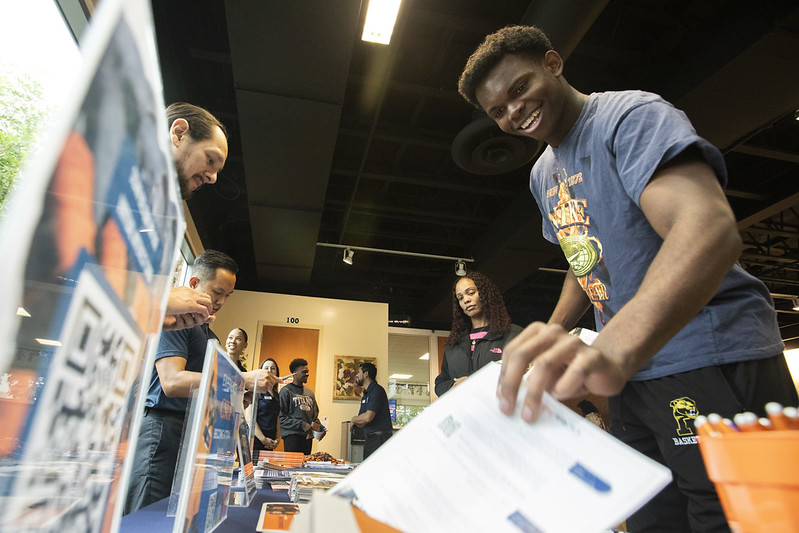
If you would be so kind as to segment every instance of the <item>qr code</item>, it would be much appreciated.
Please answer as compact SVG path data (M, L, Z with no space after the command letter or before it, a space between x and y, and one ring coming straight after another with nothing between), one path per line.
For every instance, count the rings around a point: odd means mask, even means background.
M444 434L449 437L460 427L460 423L459 423L450 415L449 415L439 423L439 427Z

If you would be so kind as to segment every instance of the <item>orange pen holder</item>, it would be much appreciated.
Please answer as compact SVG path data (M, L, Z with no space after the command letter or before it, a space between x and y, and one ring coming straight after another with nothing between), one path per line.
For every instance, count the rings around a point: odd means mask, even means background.
M799 431L776 431L718 434L699 437L699 445L709 477L714 482L730 527L734 533L794 533L799 531Z

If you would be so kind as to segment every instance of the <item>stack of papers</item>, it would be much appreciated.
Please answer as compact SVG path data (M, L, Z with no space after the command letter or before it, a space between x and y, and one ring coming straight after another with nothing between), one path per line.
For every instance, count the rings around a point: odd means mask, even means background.
M428 407L334 488L331 493L352 500L370 516L403 531L458 531L591 533L608 530L621 522L660 491L672 478L669 470L625 445L546 394L538 422L527 424L519 417L525 386L520 389L516 412L511 417L500 413L495 392L501 366L492 362Z
M305 455L300 452L291 452L269 451L263 450L259 452L258 461L259 465L265 464L278 465L288 467L298 467L302 465L305 460Z
M315 492L324 492L334 487L345 478L345 474L339 473L315 472L292 472L290 484L289 495L291 501L305 503L309 502Z

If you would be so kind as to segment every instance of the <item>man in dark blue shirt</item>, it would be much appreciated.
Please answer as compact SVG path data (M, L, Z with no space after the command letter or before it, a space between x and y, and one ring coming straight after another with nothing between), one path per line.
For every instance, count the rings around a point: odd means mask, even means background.
M391 436L393 429L389 411L387 394L384 388L375 381L377 370L375 365L371 363L362 363L356 378L356 383L364 389L363 397L360 406L359 414L351 419L353 425L363 428L366 436L363 455L364 461Z
M175 331L163 331L160 337L150 384L145 403L145 413L142 419L125 508L125 515L170 495L189 397L200 384L207 341L217 338L206 323ZM226 254L213 250L206 250L195 259L189 284L190 288L209 295L212 305L211 315L215 315L233 292L238 268L236 262ZM256 382L274 383L275 377L265 370L257 370L243 373L247 390L252 390Z

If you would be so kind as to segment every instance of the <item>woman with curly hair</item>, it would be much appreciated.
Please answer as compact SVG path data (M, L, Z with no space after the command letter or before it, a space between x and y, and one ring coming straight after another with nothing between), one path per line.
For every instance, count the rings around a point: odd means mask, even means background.
M471 272L457 281L454 286L452 304L453 316L451 332L447 341L440 373L435 381L435 393L440 396L491 361L501 361L504 346L523 329L511 322L500 291L490 279L478 272Z

